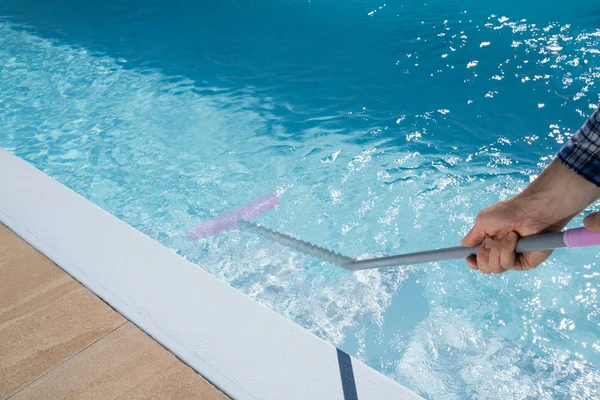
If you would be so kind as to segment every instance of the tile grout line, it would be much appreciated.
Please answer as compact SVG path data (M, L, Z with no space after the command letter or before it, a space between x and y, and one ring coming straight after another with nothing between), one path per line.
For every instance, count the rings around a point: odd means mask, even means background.
M31 381L11 394L6 397L5 400L8 400L40 379L70 360L84 351L95 344L102 340L126 324L130 322L126 319L122 323L111 330L105 334L95 340L91 343L70 356L39 376Z

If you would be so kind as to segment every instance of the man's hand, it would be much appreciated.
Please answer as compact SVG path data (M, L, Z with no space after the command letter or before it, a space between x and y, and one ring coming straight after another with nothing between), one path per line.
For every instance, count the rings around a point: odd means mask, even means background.
M477 217L475 224L469 233L461 242L463 246L472 247L482 243L477 255L467 258L467 262L470 267L480 271L485 274L494 273L502 273L508 270L526 270L533 269L547 259L552 251L541 251L519 254L515 253L515 248L519 236L528 236L544 232L561 231L562 225L553 223L551 217L541 210L537 212L527 204L522 203L523 199L513 198L513 199L499 203L481 211Z
M600 196L600 189L571 171L558 160L554 160L532 184L512 199L498 203L481 211L478 215L474 226L468 234L461 242L462 246L471 247L482 243L476 257L472 256L466 259L469 266L486 274L504 272L508 270L529 270L538 266L550 255L552 251L539 251L520 254L515 253L517 236L526 236L542 233L561 231L571 219ZM600 213L589 215L584 222L591 230L600 230Z

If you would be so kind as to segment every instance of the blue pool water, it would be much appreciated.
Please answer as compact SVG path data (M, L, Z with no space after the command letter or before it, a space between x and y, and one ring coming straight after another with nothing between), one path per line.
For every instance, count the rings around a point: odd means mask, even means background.
M598 398L600 391L600 277L596 249L557 252L537 271L486 276L472 271L459 261L352 274L245 233L231 232L198 242L186 241L183 230L201 220L275 190L281 192L282 205L259 218L259 223L352 256L400 253L458 244L481 208L517 193L542 169L598 103L600 76L600 9L597 0L580 0L573 7L557 1L373 1L369 0L75 1L4 0L0 4L0 145L219 278L429 399Z

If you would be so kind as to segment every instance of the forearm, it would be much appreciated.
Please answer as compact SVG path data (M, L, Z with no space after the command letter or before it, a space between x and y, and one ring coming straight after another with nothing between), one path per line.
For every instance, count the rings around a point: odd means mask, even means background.
M548 224L560 229L566 225L572 218L595 201L600 197L600 188L594 184L578 175L565 166L561 161L555 159L526 189L514 198L517 203L522 204L526 211L537 215L541 213Z
M600 108L598 108L578 131L570 139L560 151L555 159L532 184L514 199L516 203L528 208L528 212L544 216L548 223L559 229L565 226L568 221L600 197Z

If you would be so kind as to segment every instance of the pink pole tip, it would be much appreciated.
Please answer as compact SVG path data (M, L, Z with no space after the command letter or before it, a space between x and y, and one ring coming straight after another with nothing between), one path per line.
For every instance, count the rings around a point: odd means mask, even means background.
M280 204L280 199L279 195L275 193L271 193L270 195L259 198L247 204L235 208L227 212L200 223L186 230L188 239L198 239L208 237L224 231L228 231L236 228L239 220L249 221L261 214Z
M564 241L566 245L570 248L592 246L596 245L600 245L600 232L592 231L585 228L576 228L565 231L564 236Z

